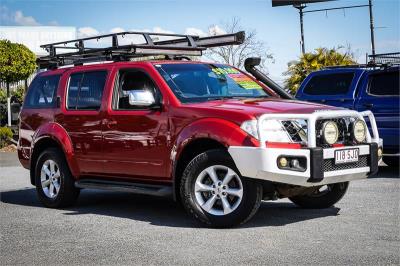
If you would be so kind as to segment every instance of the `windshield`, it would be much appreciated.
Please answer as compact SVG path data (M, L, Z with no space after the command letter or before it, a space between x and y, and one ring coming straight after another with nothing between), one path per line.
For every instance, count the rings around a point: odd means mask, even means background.
M259 84L243 73L232 67L224 65L204 64L159 64L154 65L163 77L180 101L184 103L196 102L228 98L253 98L268 97L268 95Z

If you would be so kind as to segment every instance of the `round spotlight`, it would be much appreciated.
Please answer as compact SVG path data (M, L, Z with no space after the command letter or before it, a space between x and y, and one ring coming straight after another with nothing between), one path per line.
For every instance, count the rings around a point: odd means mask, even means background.
M337 142L339 135L339 131L338 127L336 123L332 121L328 121L324 123L322 129L322 135L325 142L326 143L330 145L331 145Z
M356 120L353 124L353 132L352 132L354 140L359 143L364 142L366 138L367 130L367 128L365 122L361 120Z

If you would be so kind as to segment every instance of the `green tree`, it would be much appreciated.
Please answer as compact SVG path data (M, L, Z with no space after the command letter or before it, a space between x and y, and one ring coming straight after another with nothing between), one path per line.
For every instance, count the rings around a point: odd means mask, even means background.
M27 79L36 69L36 57L34 53L28 49L25 45L21 44L13 43L7 40L0 40L0 81L7 83L7 96L10 97L9 88L9 83L18 82L18 81Z
M356 64L354 57L349 48L343 53L339 51L344 47L339 47L330 49L326 48L319 48L315 49L315 52L307 53L301 56L299 60L295 61L288 62L288 70L283 74L289 76L285 81L285 87L290 90L293 95L297 91L299 87L302 82L311 72L319 70L327 66L350 65Z
M7 86L7 98L10 98L10 83L16 82L27 79L36 69L36 57L34 53L28 49L25 45L21 44L13 43L7 40L0 40L0 81L5 82Z

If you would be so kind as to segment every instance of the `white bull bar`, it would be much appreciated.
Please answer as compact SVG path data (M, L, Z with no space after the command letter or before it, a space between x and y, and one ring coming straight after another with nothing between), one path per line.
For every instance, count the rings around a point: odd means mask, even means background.
M374 116L371 111L359 112L348 110L323 110L308 114L265 114L260 116L257 122L257 127L260 143L260 147L231 146L228 150L236 165L241 174L246 177L308 187L354 180L368 177L371 170L369 166L324 172L322 180L318 182L310 181L312 175L310 167L312 158L310 153L310 149L316 148L316 122L321 119L330 119L348 117L353 117L365 121L364 117L368 117L371 127L372 135L367 128L366 142L371 143L375 142L381 147L383 142L379 139L379 135ZM262 126L265 121L270 120L277 120L284 121L301 119L307 121L307 147L302 149L271 148L266 145L267 140L262 131ZM302 172L279 168L276 164L281 155L304 157L307 159L307 169ZM323 160L334 159L334 152L339 149L350 148L348 147L335 147L323 149ZM369 145L365 144L350 147L360 149L360 155L369 155L371 151Z

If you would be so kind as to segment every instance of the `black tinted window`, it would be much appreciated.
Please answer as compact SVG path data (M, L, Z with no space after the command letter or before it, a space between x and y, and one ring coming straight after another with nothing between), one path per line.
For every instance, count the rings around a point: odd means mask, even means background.
M369 93L375 95L388 96L399 95L399 72L387 72L389 73L384 73L373 75L370 78Z
M67 108L70 109L76 109L78 96L79 87L82 79L83 75L79 73L80 74L74 74L70 76L69 84L68 89L68 93Z
M304 93L311 95L330 95L347 94L354 76L354 73L335 73L337 74L319 75L315 76L311 78L304 89Z
M55 107L55 97L58 86L60 75L54 75L52 76L39 76L34 79L29 88L28 93L25 99L24 107L33 108L48 108Z
M106 79L107 73L106 71L97 71L95 72L91 72L72 74L70 78L68 89L68 93L67 106L68 109L85 110L97 110L100 108L103 91Z

